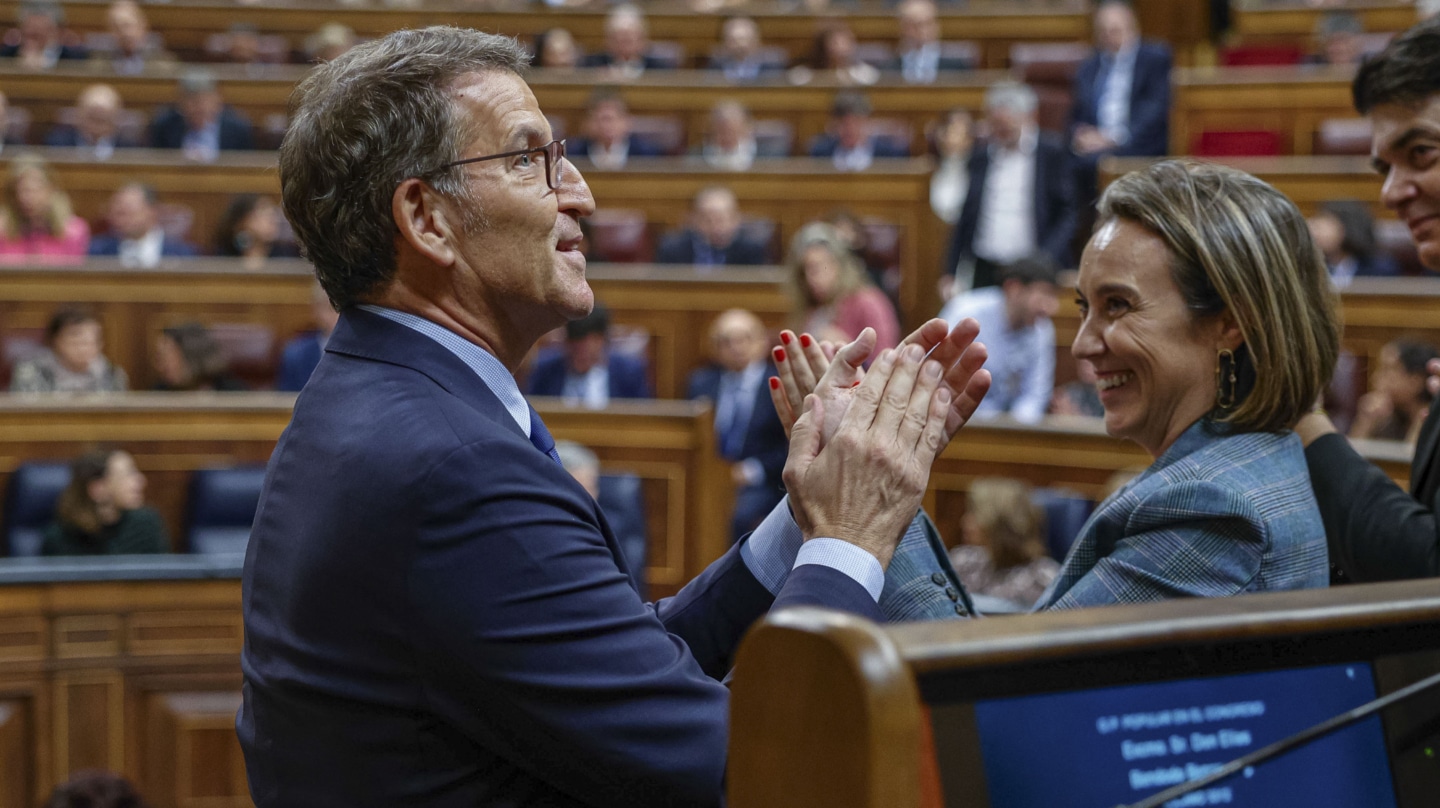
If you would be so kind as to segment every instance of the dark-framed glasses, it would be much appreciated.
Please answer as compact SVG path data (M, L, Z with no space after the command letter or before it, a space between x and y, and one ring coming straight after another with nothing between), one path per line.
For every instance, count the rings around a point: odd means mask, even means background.
M559 163L566 155L565 140L555 140L542 146L464 159L445 164L436 170L442 170L467 164L530 154L543 154L547 186L552 190L557 190L559 183Z

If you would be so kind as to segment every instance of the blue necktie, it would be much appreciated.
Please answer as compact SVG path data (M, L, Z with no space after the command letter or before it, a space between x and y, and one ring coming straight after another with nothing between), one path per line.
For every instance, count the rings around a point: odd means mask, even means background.
M562 464L555 447L555 442L553 438L536 411L530 406L530 441L541 451L546 454L558 464Z

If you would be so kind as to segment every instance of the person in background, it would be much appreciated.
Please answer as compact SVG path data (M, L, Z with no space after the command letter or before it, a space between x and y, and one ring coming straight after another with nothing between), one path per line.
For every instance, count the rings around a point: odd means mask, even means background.
M1319 50L1306 61L1319 64L1357 66L1365 55L1362 36L1365 32L1363 23L1357 15L1347 11L1333 10L1327 12L1316 21L1315 37Z
M248 388L227 372L227 360L220 345L204 325L193 321L163 329L156 339L152 359L158 380L153 389L160 391L242 391Z
M832 225L814 222L804 226L792 239L787 264L787 273L799 331L807 332L818 338L839 344L851 342L866 327L873 328L877 335L875 351L896 347L899 340L899 325L894 309L884 293L869 281L861 262Z
M353 29L339 22L329 22L322 25L305 40L304 50L307 63L311 64L333 60L357 43L358 39Z
M976 416L987 417L1008 414L1022 423L1035 423L1042 419L1050 403L1054 389L1055 335L1051 319L1058 309L1057 288L1058 266L1044 254L1034 254L1001 269L999 286L977 289L952 298L938 315L953 325L966 318L974 318L979 324L991 353L987 365L992 377L991 391L977 409Z
M754 19L746 16L738 16L727 19L722 26L720 44L710 58L709 69L722 72L727 80L738 83L752 82L766 74L778 74L784 71L784 64L775 64L764 59L761 50L761 40L759 28Z
M87 157L99 160L108 160L117 148L133 148L141 145L136 139L120 130L120 119L123 109L122 99L117 91L109 84L94 84L83 89L77 98L75 106L75 121L74 125L58 124L45 138L45 146L81 149Z
M857 54L857 42L852 29L841 19L828 19L818 23L811 54L807 64L799 65L789 71L790 82L797 84L807 83L814 77L832 80L843 85L869 86L875 83L881 74L877 68L860 60Z
M586 56L581 64L586 67L603 68L612 79L635 79L648 69L666 69L668 64L649 53L648 26L644 13L638 6L627 4L615 6L608 14L605 23L605 47L603 51Z
M4 146L11 146L24 145L24 138L11 132L9 104L7 96L0 90L0 152L3 152Z
M163 257L190 257L197 254L195 247L184 240L170 237L160 225L158 193L152 185L140 182L128 182L115 191L109 203L107 218L110 229L108 233L94 237L89 244L89 254L93 256L117 256L123 266L149 268L157 266Z
M81 770L71 775L67 781L56 786L41 808L149 808L149 804L145 801L128 780L113 772L98 770Z
M107 8L106 16L109 40L104 47L92 50L89 55L92 62L107 69L116 75L137 75L143 73L147 67L170 66L176 63L176 57L162 47L158 35L152 33L147 19L139 3L134 0L115 0Z
M1092 172L1100 156L1160 156L1168 153L1172 55L1169 47L1162 42L1142 41L1134 9L1124 0L1106 0L1098 5L1094 14L1095 52L1082 63L1075 79L1069 129L1071 149L1079 159L1079 168ZM1085 201L1093 199L1095 178L1089 175Z
M45 556L160 554L170 552L170 543L165 525L159 513L144 504L146 480L129 453L111 448L96 448L83 453L72 461L70 481L56 503L55 522L45 529L41 552Z
M1349 432L1350 438L1393 440L1414 444L1434 399L1426 385L1428 362L1440 356L1435 346L1412 338L1401 338L1388 343L1379 351L1378 364L1371 378L1371 388L1358 402L1356 415Z
M936 165L931 179L930 196L932 210L945 223L952 226L957 222L969 188L968 164L974 142L974 120L968 110L955 108L946 112L934 123L928 139Z
M908 144L893 143L890 139L876 135L871 130L870 118L872 109L869 99L859 91L842 91L837 93L832 104L827 132L816 137L811 143L809 151L811 157L830 157L838 171L861 171L869 167L874 158L909 157Z
M899 72L907 84L932 84L943 74L952 74L970 69L973 65L963 59L943 55L941 50L940 31L937 8L933 0L903 0L895 9L900 33L896 48L897 54L885 69Z
M47 0L20 3L18 10L18 27L16 42L0 45L0 59L14 59L16 66L29 70L50 70L61 60L84 60L88 55L73 33L63 28L64 14L60 3Z
M1003 599L1023 611L1035 603L1058 574L1061 565L1047 555L1044 512L1032 501L1030 486L1014 478L981 478L975 479L968 492L967 508L961 519L961 543L949 550L950 561L970 593Z
M1375 224L1368 207L1361 202L1350 200L1324 202L1315 214L1306 220L1313 238L1321 250L1333 282L1338 289L1347 288L1356 277L1371 276L1393 276L1399 274L1399 268L1394 259L1380 251L1375 232Z
M624 168L630 156L660 156L661 150L646 140L632 134L628 105L617 90L602 87L597 89L588 99L586 115L582 125L583 136L567 143L567 155L571 158L588 158L588 163L598 169L615 170Z
M741 216L736 197L728 187L715 185L703 188L693 197L688 227L664 236L657 250L656 264L682 264L711 267L747 265L762 265L767 263L765 245L746 240L741 232Z
M730 171L746 171L751 168L758 154L759 146L753 132L753 122L747 108L739 100L723 99L716 102L709 113L709 123L704 142L699 152L707 164L713 168Z
M731 529L732 542L755 529L785 494L781 475L790 449L784 427L774 413L766 380L777 372L767 357L768 341L764 325L754 313L741 309L731 309L720 314L710 328L711 364L694 371L689 377L687 399L708 399L714 405L714 425L719 455L729 463L736 494Z
M282 391L297 392L303 388L321 359L325 346L338 321L339 314L331 304L322 287L317 283L311 289L311 314L315 329L298 335L286 343L282 350L277 378L276 389Z
M0 209L0 263L80 263L86 254L90 235L88 224L81 217L74 215L68 196L58 187L48 166L41 158L31 155L20 155L11 161L4 189L3 205Z
M154 148L183 150L186 158L203 162L213 162L221 151L254 149L252 127L244 115L224 103L213 73L203 69L191 69L182 75L178 84L177 105L160 110L150 126L150 145Z
M93 311L73 306L59 308L51 317L44 332L45 349L42 353L17 365L11 378L10 389L12 393L104 393L125 391L129 381L124 370L111 363L103 354L103 330L99 319Z
M610 312L597 302L594 309L583 318L568 321L565 325L565 341L562 350L541 354L530 374L527 394L562 397L568 406L582 406L589 409L604 409L612 399L644 399L653 398L648 376L648 369L642 360L609 349Z
M557 70L572 70L580 64L580 50L571 32L564 28L555 27L548 29L537 36L534 45L533 66L541 68Z
M267 259L293 257L298 255L295 245L279 240L281 217L280 208L268 196L253 194L239 194L232 198L217 227L215 238L216 255L241 258L246 269L254 269L263 265Z
M1087 361L1076 361L1076 379L1057 388L1051 398L1050 413L1056 415L1101 418L1104 414L1104 407L1100 400L1096 384L1097 378L1094 365Z

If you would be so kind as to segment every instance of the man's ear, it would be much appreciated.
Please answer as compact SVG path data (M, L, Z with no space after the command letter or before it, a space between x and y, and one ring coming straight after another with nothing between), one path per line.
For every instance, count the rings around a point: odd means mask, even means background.
M411 178L402 182L396 189L392 197L392 215L402 239L415 250L438 266L449 267L456 261L456 255L453 247L457 234L445 199L428 184L417 178Z

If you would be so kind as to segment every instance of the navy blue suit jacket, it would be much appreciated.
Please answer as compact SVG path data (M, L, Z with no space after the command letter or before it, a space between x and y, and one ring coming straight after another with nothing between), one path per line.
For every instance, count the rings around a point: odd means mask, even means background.
M1034 198L1033 214L1038 249L1048 254L1063 266L1069 266L1070 246L1077 227L1078 213L1073 173L1070 168L1070 152L1055 136L1040 132L1034 156L1036 161L1033 186ZM968 165L970 188L953 231L943 273L953 274L960 259L974 258L973 246L978 226L982 199L987 190L986 184L990 160L989 149L982 143L973 150Z
M656 252L655 263L664 264L691 264L695 263L696 239L701 237L693 230L686 228L663 236ZM725 265L744 266L763 265L767 263L766 249L764 245L749 241L738 235L723 251Z
M640 157L655 157L664 156L664 151L658 146L647 139L632 134L628 136L628 151L627 158ZM580 137L567 140L567 156L576 157L589 157L588 139Z
M1172 55L1169 47L1163 43L1141 42L1137 51L1131 86L1128 124L1130 139L1110 153L1121 156L1161 156L1169 153L1169 118L1171 102L1171 80ZM1074 97L1070 123L1071 132L1079 124L1098 125L1099 89L1097 79L1102 62L1098 51L1083 62L1075 78Z
M783 426L775 413L767 385L762 382L756 389L756 395L738 459L755 458L765 470L765 483L770 486L782 485L781 475L788 455L789 445ZM726 370L714 364L694 370L689 379L687 398L692 400L706 398L718 404L721 381ZM765 370L765 378L776 375L775 367L771 366Z
M67 125L58 125L48 133L43 144L50 147L93 147L83 141L79 130L73 126ZM131 138L116 134L114 148L133 148L142 145Z
M826 604L879 620L880 612L861 586L833 569L809 564L794 570L773 600L733 548L674 597L648 606L638 597L613 534L593 501L565 470L535 448L480 378L449 351L421 334L370 313L346 309L272 456L247 552L243 582L245 627L243 704L236 725L256 806L657 806L721 804L729 696L722 682L743 631L770 607Z
M872 154L873 158L902 158L910 156L907 144L898 144L887 138L879 137L871 137ZM822 134L815 137L811 142L808 154L813 157L832 157L839 145L838 139L828 134Z
M154 148L167 148L178 149L183 147L186 128L185 119L178 109L172 107L162 110L152 122L150 130L150 145ZM227 106L222 109L219 121L220 128L219 150L250 150L254 148L251 123L239 112Z
M88 247L88 254L92 256L118 256L120 248L120 239L110 233L92 238ZM166 234L162 242L161 255L167 257L191 257L197 255L197 251L194 246L184 241L172 238Z
M653 398L653 392L650 388L646 366L641 360L611 351L608 355L607 362L609 395L611 399L640 398ZM540 353L529 376L526 392L531 395L548 396L563 396L567 367L563 351L554 350Z

